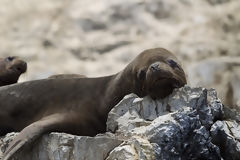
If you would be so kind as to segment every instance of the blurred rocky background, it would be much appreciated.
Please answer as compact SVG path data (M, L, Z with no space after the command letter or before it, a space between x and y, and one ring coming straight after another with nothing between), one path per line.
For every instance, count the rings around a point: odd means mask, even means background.
M149 48L159 47L163 47L175 53L181 60L188 76L188 81L191 86L201 86L209 88L216 88L219 95L224 104L232 107L240 106L240 28L240 1L236 0L173 0L169 1L163 0L117 0L113 1L105 0L17 0L0 0L0 56L3 57L10 55L14 55L24 58L28 63L28 72L22 76L20 81L24 81L36 79L45 78L52 74L65 73L75 73L84 74L88 76L102 76L118 72L131 60L142 51Z

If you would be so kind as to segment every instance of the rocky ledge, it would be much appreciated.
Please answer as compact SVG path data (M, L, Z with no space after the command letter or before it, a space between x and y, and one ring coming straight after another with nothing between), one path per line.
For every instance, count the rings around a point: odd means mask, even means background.
M239 115L235 112L223 106L221 102L217 97L216 91L212 89L198 88L191 88L187 86L176 90L169 96L164 99L158 100L153 100L148 97L140 98L133 94L125 96L123 100L111 110L108 117L107 126L108 132L94 137L79 136L75 136L63 133L51 133L44 136L31 146L25 148L15 155L14 159L35 160L39 160L43 159L50 160L81 160L85 159L106 160L136 160L177 159L240 159L240 136ZM2 153L8 144L17 133L10 133L0 139Z

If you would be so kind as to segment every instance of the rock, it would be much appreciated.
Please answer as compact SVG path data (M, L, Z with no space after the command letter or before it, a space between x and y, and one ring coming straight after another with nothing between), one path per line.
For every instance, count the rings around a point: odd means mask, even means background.
M236 123L236 121L217 121L211 128L211 135L213 138L212 140L214 144L220 146L221 152L222 157L226 160L239 159L240 159L240 127L239 123Z
M5 137L0 137L0 147L1 145L0 150L0 159L1 159L3 155L3 151L4 153L5 151L8 146L8 145L18 133L12 133L14 132L10 133L9 133L4 136Z
M153 146L149 143L149 141L140 137L136 136L125 142L124 142L113 150L110 153L107 159L105 160L113 160L117 159L122 160L156 160L155 153Z
M240 123L240 112L235 109L231 109L228 107L223 107L223 114L224 112L222 119L227 120L233 120L237 122L238 123Z
M122 141L110 136L98 136L94 137L80 136L76 136L63 133L50 133L52 134L44 135L38 142L34 143L34 147L29 146L19 153L16 153L15 159L23 160L61 160L67 160L74 159L81 160L90 159L101 160L105 159L110 151L115 147L119 145ZM13 135L12 137L7 136L7 137L3 139L13 139ZM6 144L6 141L2 142Z
M149 96L141 98L134 94L127 95L110 111L107 122L107 132L94 137L76 136L63 133L52 133L45 135L35 143L26 147L18 153L14 155L17 159L27 159L37 160L44 159L53 160L64 159L68 160L73 159L100 159L113 160L117 159L122 160L151 160L170 159L174 160L181 159L240 159L240 146L239 142L240 138L240 114L232 109L223 106L214 89L206 89L201 87L193 88L186 86L179 89L175 89L172 94L165 98L153 101ZM13 138L15 134L9 134L0 140L2 141L1 149L3 152L9 142Z
M140 126L145 126L149 125L151 121L156 120L156 118L162 117L164 115L169 116L169 113L175 112L181 110L181 109L186 110L195 109L201 117L201 123L206 124L206 127L212 124L214 119L216 119L220 117L222 109L222 105L219 100L216 96L216 91L212 90L207 91L206 89L202 88L191 88L187 86L176 91L168 97L164 99L155 101L148 97L140 98L133 94L127 96L114 107L110 112L108 117L107 126L107 130L114 132L114 131L127 132L130 130Z
M136 94L132 94L125 96L123 100L118 103L110 112L108 118L107 125L107 129L112 132L114 132L118 129L122 132L130 130L140 126L148 125L151 124L146 121L147 120L152 120L156 118L157 117L156 110L156 105L154 101L148 97L140 98L138 98ZM141 117L139 114L141 111ZM159 106L160 110L163 110L160 108Z
M168 97L162 100L154 101L147 97L141 99L136 97L136 95L130 95L125 97L109 114L108 122L110 121L112 125L108 125L108 130L116 130L116 133L125 135L130 137L134 135L139 135L144 137L152 144L154 144L155 148L160 152L155 155L161 159L197 159L201 158L206 159L220 159L221 157L219 147L215 145L211 142L210 129L211 125L213 125L216 119L219 119L222 115L222 105L216 96L216 92L213 90L207 90L203 88L191 88L187 86L176 91ZM155 117L154 120L148 118L148 112ZM124 110L119 109L124 107Z

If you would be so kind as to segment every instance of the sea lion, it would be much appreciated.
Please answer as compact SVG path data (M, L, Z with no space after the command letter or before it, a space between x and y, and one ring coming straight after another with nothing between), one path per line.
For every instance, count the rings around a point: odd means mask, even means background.
M27 63L17 57L11 56L10 57L4 58L0 58L0 86L9 85L17 82L21 74L26 72L27 68Z
M163 98L170 94L174 88L178 88L183 86L187 83L184 71L175 56L167 50L162 48L156 48L143 51L129 64L120 72L116 74L104 77L92 78L58 78L38 80L16 84L11 86L0 88L0 131L6 131L10 130L17 131L22 130L18 136L12 141L4 154L4 160L9 158L25 144L33 141L42 134L54 131L86 136L92 136L106 131L106 122L109 111L127 94L134 93L141 97L148 95L155 99Z
M86 78L86 76L85 75L77 74L55 74L57 75L52 75L47 78Z

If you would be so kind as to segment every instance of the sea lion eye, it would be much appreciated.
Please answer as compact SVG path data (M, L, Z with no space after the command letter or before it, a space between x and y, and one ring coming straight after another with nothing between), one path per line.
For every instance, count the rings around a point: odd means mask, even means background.
M6 59L7 61L11 61L15 58L13 57L9 56L11 57L7 57Z
M168 61L169 65L173 68L179 67L178 66L177 62L175 62L175 61L171 59L169 60Z

